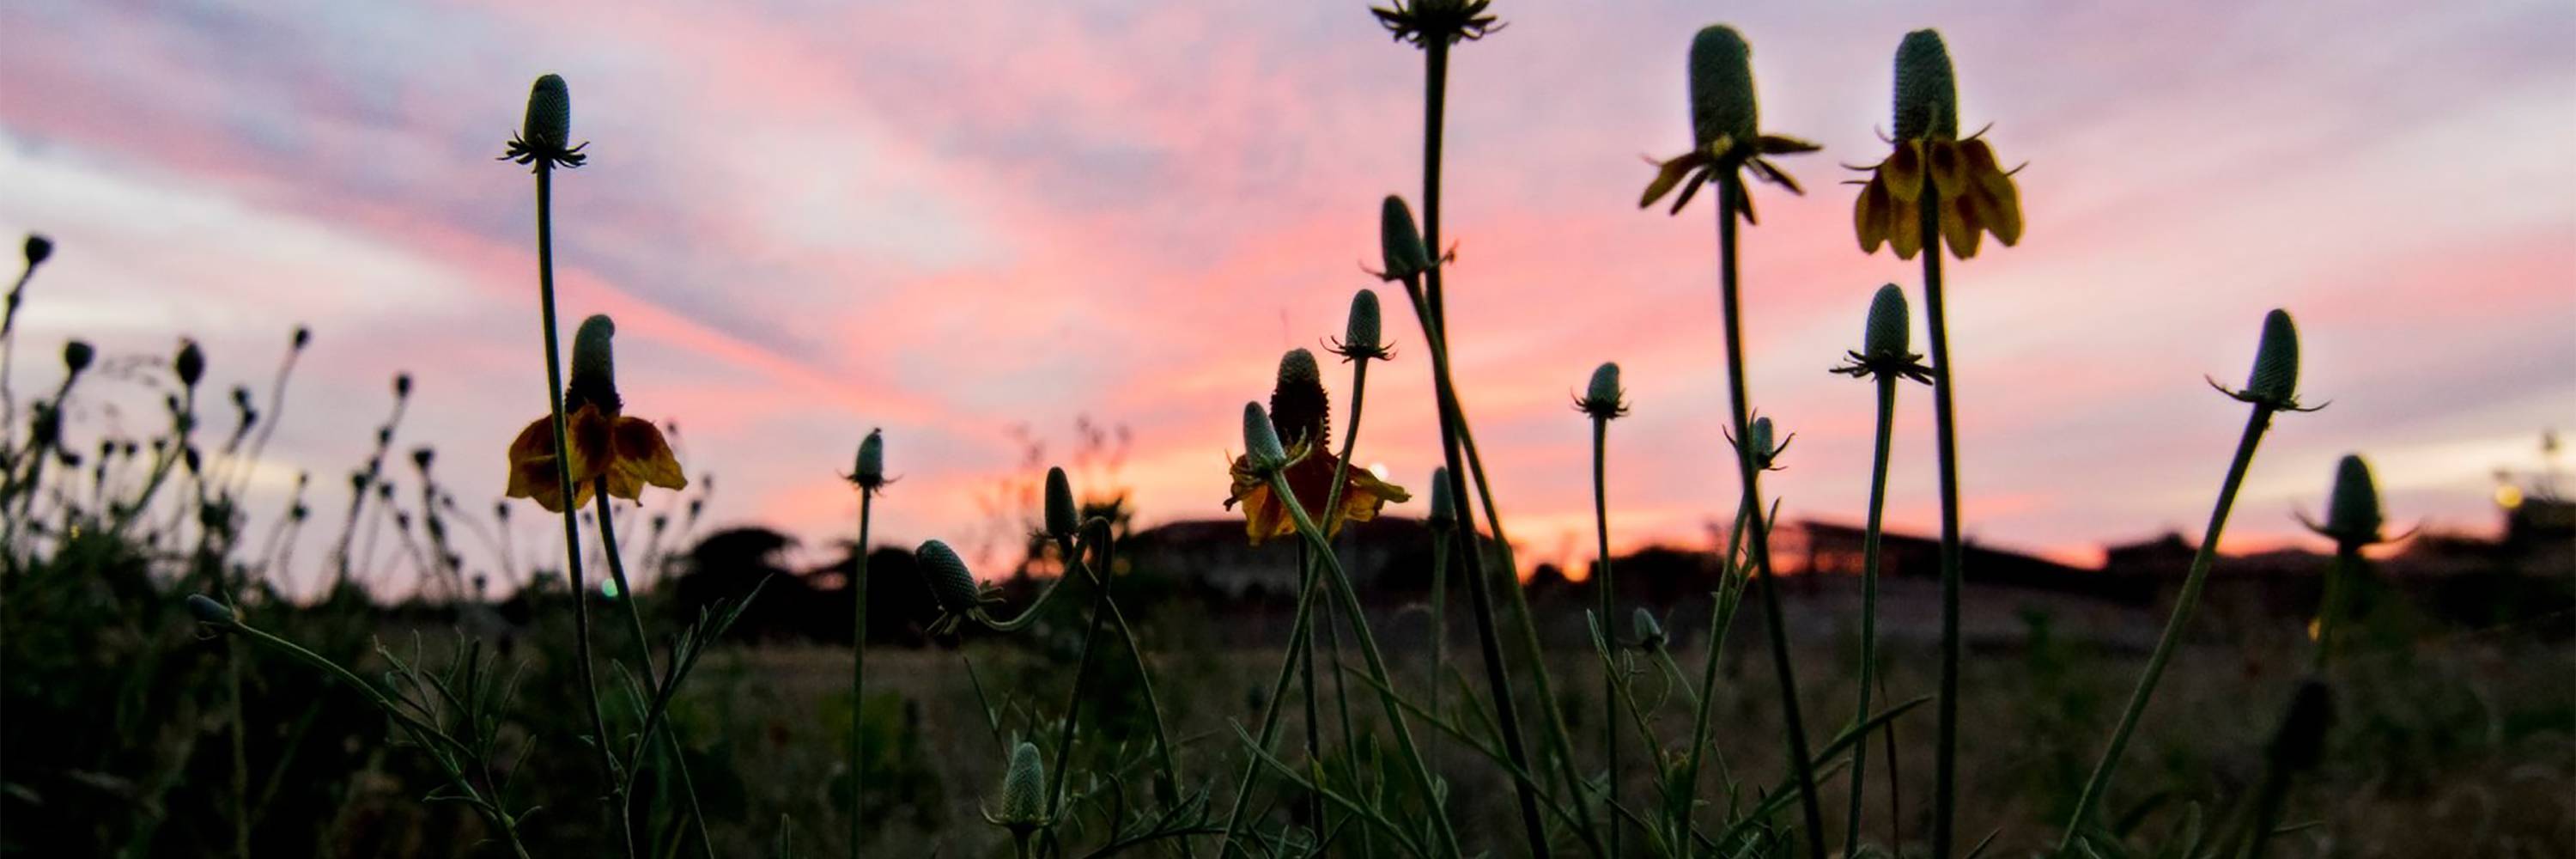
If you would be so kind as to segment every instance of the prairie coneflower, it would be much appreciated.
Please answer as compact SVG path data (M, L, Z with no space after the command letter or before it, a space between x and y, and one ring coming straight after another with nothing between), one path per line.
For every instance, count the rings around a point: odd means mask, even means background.
M651 421L622 415L622 401L616 391L610 342L615 330L612 320L597 314L584 321L576 333L571 376L565 394L568 436L571 506L587 504L602 477L609 496L638 501L646 484L676 490L687 487L687 479L660 430ZM563 512L567 495L556 466L550 416L533 420L509 446L510 472L506 496L532 498L549 511Z
M1299 502L1328 538L1338 533L1344 522L1373 520L1386 503L1410 500L1408 491L1383 481L1365 469L1348 469L1335 510L1324 511L1340 461L1331 451L1328 439L1329 407L1314 354L1301 348L1283 355L1269 411L1272 426L1284 446L1285 463L1256 461L1255 451L1236 458L1229 469L1233 487L1225 506L1243 505L1248 537L1253 544L1294 533L1296 527L1287 507L1274 497L1266 480L1266 468L1280 468Z
M1859 169L1872 173L1855 205L1855 231L1864 253L1873 253L1885 242L1902 259L1910 259L1927 244L1919 209L1927 179L1931 182L1939 212L1938 229L1955 258L1973 258L1983 234L1991 234L2008 247L2017 243L2023 229L2017 189L2008 170L2002 170L1982 131L1960 140L1953 69L1944 44L1936 30L1919 30L1905 36L1896 59L1895 124L1891 155L1874 165Z
M1820 146L1797 138L1759 133L1749 62L1749 46L1733 28L1720 25L1701 29L1689 50L1694 146L1688 153L1655 162L1659 171L1641 196L1639 207L1650 206L1678 186L1682 189L1670 212L1677 214L1703 184L1747 168L1758 178L1803 194L1796 181L1768 161L1765 156L1813 152ZM1745 222L1754 223L1753 208L1741 182L1720 184L1738 196L1735 202Z

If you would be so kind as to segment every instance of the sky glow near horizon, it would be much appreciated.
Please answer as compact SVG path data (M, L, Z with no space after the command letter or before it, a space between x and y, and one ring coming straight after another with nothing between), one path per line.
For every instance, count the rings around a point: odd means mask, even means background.
M22 399L58 379L60 341L81 336L113 362L160 363L184 334L207 345L214 392L245 383L263 396L293 324L315 328L250 505L261 529L301 470L313 474L306 581L403 370L419 380L395 450L435 445L440 477L478 514L499 494L508 439L542 411L530 178L498 155L539 72L565 74L592 163L555 183L563 324L611 313L628 413L680 423L690 474L717 474L708 525L766 523L805 538L811 559L849 531L857 503L840 476L868 428L884 427L894 487L877 507L880 543L984 534L995 487L1030 478L1014 426L1068 459L1079 415L1131 433L1124 460L1076 471L1077 487L1126 486L1147 524L1228 514L1221 507L1242 402L1266 398L1279 352L1339 335L1352 291L1375 283L1377 200L1419 194L1421 57L1387 39L1361 4L749 4L679 16L614 5L139 4L39 2L0 7L0 231L48 233L60 250L29 288L14 383ZM2025 240L1948 268L1967 531L1976 540L2083 561L2099 544L2200 529L2246 411L2201 381L2241 384L2265 310L2286 306L2302 324L2306 397L2333 407L2277 420L2236 507L2230 549L2300 540L2291 510L2319 508L2336 457L2357 450L2373 460L2393 519L2468 531L2492 528L2494 469L2539 470L2539 431L2576 423L2576 30L2576 8L2562 3L2172 4L2126 9L2019 3L1753 5L1732 21L1751 40L1766 130L1818 140L1826 150L1781 161L1809 193L1756 188L1761 224L1743 233L1753 401L1798 440L1766 487L1790 519L1860 520L1867 496L1872 402L1867 385L1825 372L1852 346L1878 283L1907 286L1924 343L1917 265L1857 250L1846 169L1882 157L1892 50L1907 29L1938 25L1958 62L1964 118L2022 170ZM1590 556L1589 425L1568 403L1599 361L1621 362L1635 414L1612 425L1608 458L1614 544L1698 544L1734 507L1710 201L1672 217L1634 205L1657 157L1688 146L1683 56L1706 11L1678 2L1600 7L1500 0L1508 28L1454 55L1443 230L1460 248L1449 289L1457 372L1510 531L1531 562ZM1437 455L1426 358L1399 289L1384 287L1397 361L1372 368L1360 458L1419 491ZM1936 527L1928 387L1901 392L1888 521L1914 533ZM109 377L75 403L72 443L152 429L158 392ZM525 503L514 516L521 567L560 540ZM1345 365L1327 364L1338 429L1348 410Z

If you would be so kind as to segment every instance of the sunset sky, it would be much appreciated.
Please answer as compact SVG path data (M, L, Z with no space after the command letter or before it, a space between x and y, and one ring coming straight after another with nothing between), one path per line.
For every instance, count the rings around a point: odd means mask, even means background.
M500 493L507 441L543 408L530 176L498 156L539 73L563 73L592 162L555 182L561 312L613 314L628 413L680 423L688 471L718 475L708 524L770 523L820 546L850 530L857 502L840 476L869 427L884 427L895 486L877 507L880 540L902 545L983 528L979 498L1025 471L1014 425L1069 458L1078 415L1133 433L1123 464L1076 478L1131 487L1146 524L1220 515L1242 402L1266 397L1280 351L1333 336L1375 256L1378 199L1419 193L1421 55L1389 40L1361 3L736 3L665 15L624 3L35 2L0 5L0 231L49 233L60 250L27 291L15 383L21 398L56 381L64 338L157 366L185 334L206 344L214 383L265 388L293 324L315 329L251 510L265 521L307 469L319 532L332 532L399 370L419 378L396 448L436 445L441 475L476 512ZM2242 383L2265 310L2288 307L2305 335L2305 395L2332 408L2279 420L2240 500L2231 549L2296 539L2292 510L2319 508L2336 457L2358 450L2374 461L2393 520L2486 531L2496 468L2537 469L2542 428L2576 429L2576 5L2564 3L2368 3L1725 3L1753 47L1765 128L1826 146L1782 162L1809 194L1761 186L1743 255L1754 403L1798 438L1769 488L1790 517L1858 521L1867 498L1869 386L1825 372L1857 341L1871 290L1892 280L1919 300L1917 265L1857 250L1845 165L1883 157L1892 50L1906 30L1937 25L1958 63L1963 129L1981 126L2020 181L2027 235L1948 269L1968 532L1975 540L2081 560L2102 543L2200 528L2246 411L2202 382ZM1454 55L1445 229L1460 247L1449 289L1457 372L1511 532L1540 560L1589 557L1588 424L1568 403L1598 361L1622 363L1635 413L1612 427L1609 472L1615 542L1704 544L1706 523L1733 509L1712 212L1705 198L1677 218L1635 206L1656 157L1688 147L1684 52L1718 4L1497 1L1508 28ZM1438 454L1425 351L1397 290L1388 291L1397 361L1373 369L1359 459L1420 490ZM1902 396L1889 520L1909 531L1936 526L1928 387ZM158 426L141 383L105 381L74 409L73 446ZM520 550L547 545L539 509L522 503ZM1338 428L1349 379L1328 363Z

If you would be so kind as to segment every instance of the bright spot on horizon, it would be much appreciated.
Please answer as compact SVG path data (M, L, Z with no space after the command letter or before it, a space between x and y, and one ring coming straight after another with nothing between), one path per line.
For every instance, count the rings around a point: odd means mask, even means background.
M1368 471L1378 479L1382 481L1389 480L1389 468L1384 462L1374 462L1367 466Z
M2518 508L2524 499L2523 494L2519 488L2510 484L2498 486L2494 497L2497 505L2506 510L2513 510Z

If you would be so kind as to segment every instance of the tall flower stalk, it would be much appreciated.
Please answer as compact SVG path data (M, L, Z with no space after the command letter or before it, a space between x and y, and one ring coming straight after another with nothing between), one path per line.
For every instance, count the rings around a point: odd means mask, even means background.
M1589 418L1592 426L1592 476L1598 564L1594 577L1599 623L1607 625L1614 617L1616 597L1606 504L1606 451L1608 423L1627 414L1628 408L1620 382L1620 369L1616 363L1603 363L1592 374L1584 396L1576 400L1575 407ZM1603 745L1607 775L1606 796L1609 806L1618 807L1623 772L1620 757L1618 705L1622 692L1615 661L1609 659L1605 648L1605 669L1603 679ZM1615 816L1610 823L1607 840L1611 856L1621 855L1621 828ZM1651 735L1642 738L1651 743Z
M2219 389L2250 406L2248 420L2220 489L2203 538L2191 562L2168 621L2101 756L2083 788L2060 841L2059 851L2068 851L2083 835L2091 813L2110 785L2124 750L2186 628L2203 588L2233 504L2262 437L2276 412L2314 410L2299 404L2296 393L2299 359L2297 333L2288 313L2276 309L2267 315L2248 385L2242 390Z
M865 653L868 634L868 549L874 496L885 486L882 431L872 429L860 444L849 482L861 493L857 536L853 551L853 569L850 586L854 601L851 688L852 703L849 726L848 751L849 794L847 811L849 850L853 859L861 855L865 839L861 811L866 772L864 766Z
M2378 492L2368 463L2357 455L2347 455L2339 461L2331 489L2326 523L2305 523L2310 530L2335 542L2335 557L2326 579L2314 630L2314 648L2311 672L2322 677L2330 661L2342 626L2350 612L2354 589L2359 586L2367 564L2362 550L2390 540L2381 533L2384 520Z
M1878 581L1881 570L1883 518L1897 388L1901 380L1927 381L1929 371L1919 363L1921 356L1910 352L1909 312L1902 288L1888 283L1875 294L1866 319L1863 350L1848 353L1848 363L1833 371L1871 380L1876 388L1876 415L1870 491L1863 546L1862 603L1857 703L1853 724L1868 720L1878 659L1876 622ZM1855 742L1849 781L1849 796L1843 854L1855 855L1862 826L1868 743Z
M541 322L556 483L567 490L573 486L557 323L551 245L551 176L556 168L577 168L587 160L581 151L587 144L569 145L570 103L567 84L559 75L546 74L533 85L521 134L512 140L503 158L532 166L535 182ZM575 612L577 669L593 732L593 740L605 782L612 792L623 793L596 685L589 641L588 593L581 562L577 504L560 505L566 540L566 571ZM621 814L616 823L627 856L636 855L631 828Z
M1977 252L1981 234L1991 234L2008 247L2018 242L2022 226L2017 189L2009 172L2000 169L1990 146L1976 134L1960 140L1953 68L1939 33L1929 29L1910 32L1901 42L1895 62L1893 111L1895 137L1891 154L1876 166L1855 204L1855 231L1865 253L1886 242L1901 259L1921 253L1933 381L1941 527L1941 648L1935 748L1935 790L1932 843L1934 859L1949 859L1955 838L1958 687L1961 656L1960 597L1963 584L1954 400L1942 281L1942 244L1963 261Z
M1769 551L1769 526L1757 479L1773 449L1751 418L1742 333L1737 224L1755 221L1744 173L1798 192L1797 183L1768 160L1769 156L1811 152L1818 147L1802 140L1760 133L1747 43L1733 28L1714 24L1699 31L1691 45L1689 74L1695 147L1688 153L1658 162L1658 174L1645 191L1640 205L1651 205L1678 185L1681 191L1671 210L1677 214L1702 184L1713 184L1717 202L1721 303L1726 337L1730 411L1742 497L1740 510L1748 525L1747 559L1760 583L1792 766L1796 776L1809 856L1823 859L1823 827L1777 583Z

